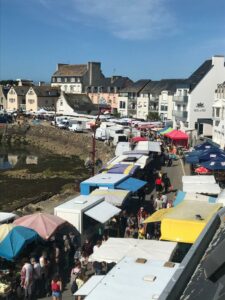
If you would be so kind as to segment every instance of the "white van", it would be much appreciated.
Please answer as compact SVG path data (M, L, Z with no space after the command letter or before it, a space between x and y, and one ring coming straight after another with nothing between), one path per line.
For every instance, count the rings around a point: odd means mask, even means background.
M75 132L83 132L86 128L86 123L85 123L81 121L76 121L75 123L71 124L72 125L68 127L69 130Z
M128 138L127 135L123 134L118 134L116 133L113 138L113 145L115 146L120 142L128 142Z

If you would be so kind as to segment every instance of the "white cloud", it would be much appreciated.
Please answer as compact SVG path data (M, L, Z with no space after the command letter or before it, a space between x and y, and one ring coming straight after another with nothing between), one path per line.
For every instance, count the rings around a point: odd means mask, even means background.
M46 8L48 7L52 9L56 8L60 15L67 20L78 22L82 24L103 29L106 30L115 36L122 39L132 40L149 39L156 38L163 35L169 35L175 32L175 21L173 15L166 7L166 0L63 0L65 1L57 0L39 0L42 5Z

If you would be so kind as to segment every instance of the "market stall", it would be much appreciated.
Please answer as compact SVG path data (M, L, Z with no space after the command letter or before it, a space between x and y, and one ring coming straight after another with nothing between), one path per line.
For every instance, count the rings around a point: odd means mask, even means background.
M185 133L179 130L173 130L170 132L168 132L163 135L168 138L172 141L173 144L177 145L187 147L188 143L188 135Z
M61 225L65 224L65 220L53 215L45 213L35 213L37 214L28 215L21 217L16 220L15 220L13 224L23 226L23 227L32 229L38 233L40 237L41 237L45 240L48 240L56 231Z

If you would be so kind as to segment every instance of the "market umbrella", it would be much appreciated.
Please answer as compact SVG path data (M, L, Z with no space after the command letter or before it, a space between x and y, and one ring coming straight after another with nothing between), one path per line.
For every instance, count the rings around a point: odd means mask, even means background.
M213 159L215 160L211 160L206 162L202 162L201 165L206 168L210 170L225 170L225 158L224 160L220 159Z
M5 237L0 243L0 257L1 257L8 260L12 260L19 255L25 246L33 241L38 239L39 237L37 233L34 230L20 226L12 226L11 230L8 233Z
M4 241L4 239L12 229L14 227L16 227L12 224L4 224L0 225L0 243L3 239Z
M199 167L195 169L195 173L202 174L206 174L211 173L209 172L211 171L206 168L202 166L200 167Z
M207 141L203 143L195 146L194 148L197 150L204 150L218 148L218 146L212 142L209 142Z
M35 213L37 214L27 215L22 217L15 220L13 224L19 225L28 228L35 230L43 239L48 240L62 224L66 223L66 221L56 216L50 214L44 213Z
M145 137L136 136L138 137L134 137L130 140L133 142L146 141L147 141L149 140Z
M199 162L210 161L212 159L216 159L220 158L225 160L225 152L222 150L218 148L213 148L215 149L209 149L202 152L199 156Z
M170 127L168 128L164 131L161 131L160 134L163 135L164 135L173 131L174 129Z

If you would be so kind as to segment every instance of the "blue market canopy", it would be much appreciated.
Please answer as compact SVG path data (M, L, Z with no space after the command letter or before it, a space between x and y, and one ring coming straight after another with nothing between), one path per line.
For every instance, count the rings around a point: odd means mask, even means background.
M225 170L225 157L224 159L218 158L208 161L200 163L201 165L210 170Z
M219 147L215 144L215 143L207 141L203 143L195 146L194 148L197 150L201 150L214 149Z
M219 158L224 158L225 161L225 152L222 150L218 148L212 148L214 149L209 149L204 151L200 154L199 159L200 162L204 161L208 161L212 159Z
M136 192L137 191L146 185L147 183L148 182L144 181L134 178L130 177L126 179L123 182L119 183L116 187L118 189L128 190L132 192Z
M185 159L187 163L195 164L208 161L212 159L218 159L216 158L224 159L225 161L225 152L222 150L218 148L214 147L203 151L204 150L199 150L193 151L187 154Z
M0 257L1 257L8 260L12 260L19 255L25 246L30 243L39 238L38 234L33 230L20 226L13 226L12 228L6 236L0 243Z

